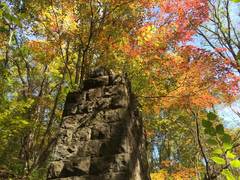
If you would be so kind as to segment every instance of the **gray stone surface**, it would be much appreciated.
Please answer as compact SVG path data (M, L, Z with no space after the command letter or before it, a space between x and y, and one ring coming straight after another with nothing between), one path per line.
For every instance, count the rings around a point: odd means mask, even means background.
M63 122L60 131L60 136L57 141L53 154L52 161L49 166L48 175L47 179L72 180L150 180L149 176L143 127L142 119L137 108L137 102L131 92L130 84L125 76L116 76L112 71L108 71L102 68L98 68L90 72L89 79L85 80L82 91L69 93L66 100L63 116Z

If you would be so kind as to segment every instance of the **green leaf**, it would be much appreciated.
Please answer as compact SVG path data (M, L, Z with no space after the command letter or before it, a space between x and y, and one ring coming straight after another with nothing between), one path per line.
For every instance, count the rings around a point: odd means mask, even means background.
M211 127L207 127L207 129L206 127L204 131L207 135L208 134L212 136L215 136L216 134L215 128Z
M230 165L234 168L240 168L240 160L234 160L230 162Z
M231 140L232 142L231 137L231 136L227 134L222 134L224 135L219 138L221 139L223 143L231 144Z
M216 140L212 139L208 139L207 142L208 144L213 145L218 145L218 142Z
M224 128L222 124L220 124L216 126L216 133L219 134L224 134Z
M0 9L0 18L2 18L3 11L4 10Z
M229 151L227 151L226 156L227 158L232 159L236 158L236 155Z
M208 120L214 120L218 117L217 116L215 113L211 112L210 112L207 114Z
M223 150L222 150L218 148L219 149L215 149L212 153L214 154L221 155L224 153Z
M228 179L226 180L236 180L232 173L227 169L225 169L220 173L223 175Z
M24 125L28 125L29 123L29 122L25 120L21 120L20 122Z
M228 143L223 143L223 147L225 151L232 149L232 145Z
M9 31L8 28L4 27L5 26L0 26L0 32L8 32Z
M0 2L0 7L3 11L4 10L8 9L8 7L6 3L7 2Z
M226 164L225 163L225 160L224 159L219 157L214 156L210 158L217 164L222 165Z
M207 120L202 120L202 125L206 128L211 127L212 126L212 122L211 122Z

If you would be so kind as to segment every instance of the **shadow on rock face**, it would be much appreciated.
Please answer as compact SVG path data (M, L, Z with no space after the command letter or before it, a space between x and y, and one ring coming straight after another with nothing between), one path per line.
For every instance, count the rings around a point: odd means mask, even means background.
M67 178L91 180L150 180L149 176L144 135L143 130L143 125L141 116L137 108L137 101L131 93L131 88L128 79L124 76L116 75L111 71L109 71L104 68L97 68L89 73L89 78L84 81L84 85L82 91L69 93L66 100L63 116L64 121L61 126L60 135L53 153L53 160L50 164L49 168L48 179Z

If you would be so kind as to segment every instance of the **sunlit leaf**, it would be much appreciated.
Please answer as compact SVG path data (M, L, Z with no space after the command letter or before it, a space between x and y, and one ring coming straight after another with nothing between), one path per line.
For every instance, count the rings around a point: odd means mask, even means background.
M216 164L223 165L225 164L225 160L222 158L215 156L211 157L211 158Z
M225 151L228 150L229 150L233 147L232 144L227 143L223 143L223 147Z
M215 149L212 153L214 154L221 155L224 153L222 149Z
M240 168L240 160L232 160L230 163L231 166L235 168Z
M229 151L227 151L226 156L227 158L232 159L236 158L236 155Z
M220 173L223 174L227 179L228 180L236 180L232 173L227 169L225 169Z

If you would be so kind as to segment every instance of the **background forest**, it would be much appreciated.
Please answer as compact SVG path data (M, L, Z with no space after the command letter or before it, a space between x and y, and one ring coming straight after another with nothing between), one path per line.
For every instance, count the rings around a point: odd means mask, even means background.
M217 105L230 107L235 116L240 116L239 106L240 54L240 20L239 16L240 4L238 0L129 0L0 0L0 145L0 173L8 173L16 178L37 180L45 179L46 168L54 141L60 124L66 93L82 88L82 83L91 68L101 65L110 68L119 73L127 73L132 83L133 89L140 103L148 140L148 151L152 180L171 179L215 179L240 180L240 126L228 128L215 109ZM236 124L240 125L240 120L235 118ZM230 106L235 102L235 107Z

